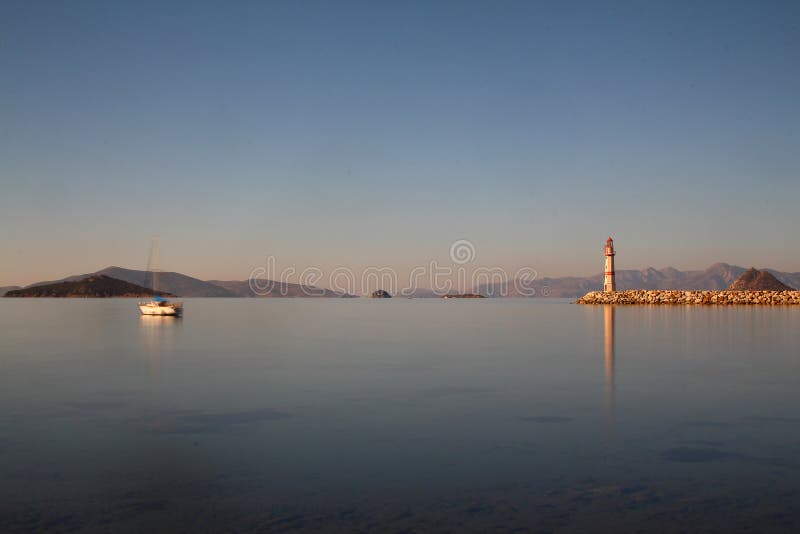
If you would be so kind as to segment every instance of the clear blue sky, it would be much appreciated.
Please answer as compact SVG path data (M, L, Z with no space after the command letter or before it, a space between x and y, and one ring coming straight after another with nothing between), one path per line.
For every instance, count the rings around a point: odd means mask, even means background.
M534 268L544 275L593 274L602 271L602 246L609 233L617 239L617 268L664 267L703 268L716 261L800 271L800 2L306 2L2 2L0 13L0 286L93 271L111 264L144 268L151 234L161 235L161 267L205 278L242 279L270 253L286 266L387 265L403 270L432 259L446 260L450 242L465 237L476 244L479 264Z

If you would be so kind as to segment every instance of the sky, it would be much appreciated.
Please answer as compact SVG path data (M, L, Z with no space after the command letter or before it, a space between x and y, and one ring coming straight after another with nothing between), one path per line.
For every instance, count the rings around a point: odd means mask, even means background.
M144 269L152 235L160 236L160 268L207 279L243 279L273 255L279 267L391 266L402 273L432 260L447 262L450 243L465 238L476 247L475 265L534 269L543 276L588 275L602 272L605 237L615 238L617 269L661 268L702 269L717 261L800 272L800 2L599 2L432 1L420 2L5 2L0 5L0 287L96 271L110 265Z

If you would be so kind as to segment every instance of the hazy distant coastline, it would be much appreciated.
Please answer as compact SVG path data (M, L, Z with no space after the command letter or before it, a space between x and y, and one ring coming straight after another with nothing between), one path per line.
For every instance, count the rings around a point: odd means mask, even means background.
M716 263L703 270L681 271L671 267L656 269L651 267L640 270L616 269L616 283L618 291L631 290L649 290L718 291L726 289L747 271L746 268L725 263ZM538 278L530 282L521 282L521 286L533 288L537 296L568 298L578 298L590 292L603 289L603 274L599 273L589 277ZM800 272L781 272L773 269L765 268L761 270L771 273L781 282L794 288L800 288ZM495 284L477 286L473 292L485 295L497 295L502 287ZM507 295L514 298L517 284L509 284Z
M328 289L285 282L272 282L263 294L254 293L248 280L202 280L177 272L159 272L158 277L158 289L181 297L276 298L343 298L355 296ZM724 263L717 263L704 270L681 271L670 267L662 269L616 270L617 288L621 291L637 289L648 290L718 291L725 289L746 272L745 268ZM517 292L519 287L532 288L535 297L578 298L588 293L602 288L603 273L585 277L545 277L527 281L512 281L507 284L484 284L469 288L468 292L489 297L503 295L510 297L527 298ZM10 286L0 288L0 296L10 291L63 282L81 280L93 275L104 275L126 282L152 289L151 275L147 271L111 266L96 272L69 276L59 280L38 282L24 287ZM800 288L800 272L782 272L771 269L763 269L788 286ZM403 291L403 296L418 298L437 298L443 296L428 288L417 288L412 291Z

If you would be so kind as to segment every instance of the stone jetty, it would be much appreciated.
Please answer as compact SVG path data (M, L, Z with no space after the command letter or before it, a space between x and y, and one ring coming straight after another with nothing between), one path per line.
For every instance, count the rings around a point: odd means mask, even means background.
M629 305L643 304L652 305L800 305L800 291L747 291L725 290L718 291L700 290L685 291L677 290L626 290L609 292L597 291L589 292L575 302L579 304L606 304Z

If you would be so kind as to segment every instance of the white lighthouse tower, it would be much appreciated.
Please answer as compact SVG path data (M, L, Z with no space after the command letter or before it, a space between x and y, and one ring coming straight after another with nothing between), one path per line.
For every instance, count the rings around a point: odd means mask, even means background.
M603 290L606 292L612 292L616 291L614 264L614 259L615 253L613 245L613 241L610 236L607 240L605 248L605 261L604 282L604 286Z

